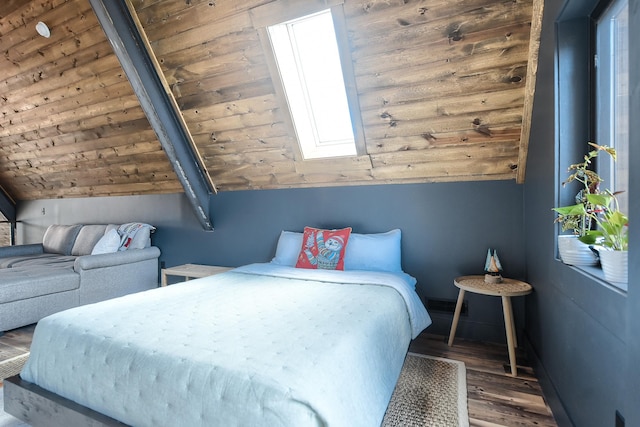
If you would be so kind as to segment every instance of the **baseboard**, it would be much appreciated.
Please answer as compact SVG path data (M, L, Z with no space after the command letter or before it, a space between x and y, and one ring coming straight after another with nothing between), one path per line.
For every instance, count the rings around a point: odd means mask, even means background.
M456 338L462 338L466 339L506 345L505 333L503 324L496 324L480 322L471 320L467 317L461 317L457 327ZM448 337L450 332L453 315L449 315L444 313L434 312L436 313L429 312L433 322L429 327L428 332L432 334Z
M532 367L534 371L544 395L544 397L552 412L558 427L575 427L565 409L561 399L556 390L541 361L535 351L525 332L524 341L524 347Z

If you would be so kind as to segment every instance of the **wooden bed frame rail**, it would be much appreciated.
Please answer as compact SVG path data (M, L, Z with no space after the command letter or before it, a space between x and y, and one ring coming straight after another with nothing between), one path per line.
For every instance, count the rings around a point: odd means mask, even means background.
M35 427L41 426L80 427L125 427L127 425L65 398L61 397L34 384L21 379L19 375L4 379L4 408L6 412Z

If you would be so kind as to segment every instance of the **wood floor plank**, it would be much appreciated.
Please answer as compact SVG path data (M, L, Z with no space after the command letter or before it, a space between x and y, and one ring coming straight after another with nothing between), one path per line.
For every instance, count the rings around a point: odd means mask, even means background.
M20 355L24 353L24 350L21 350L16 348L12 346L1 343L0 344L0 361L5 360L7 360Z
M7 331L4 335L0 337L0 344L11 346L24 351L28 351L30 347L32 339L33 332L35 328L35 325L32 325L11 331Z
M423 333L412 342L409 351L465 362L467 373L468 407L471 427L514 427L537 426L553 427L557 426L534 372L527 360L526 355L521 349L517 352L518 374L517 379L508 375L510 371L506 345L456 339L451 348L447 344L447 337Z

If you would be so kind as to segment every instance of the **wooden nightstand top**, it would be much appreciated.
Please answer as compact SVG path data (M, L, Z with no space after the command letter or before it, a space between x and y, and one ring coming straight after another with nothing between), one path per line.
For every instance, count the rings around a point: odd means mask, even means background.
M233 267L214 266L195 264L186 264L162 269L161 280L161 286L167 286L167 275L178 276L184 276L188 280L191 278L200 278L219 274L233 269Z
M504 278L502 282L498 283L486 283L484 280L484 276L478 275L473 276L465 276L459 277L454 280L454 285L461 289L471 292L485 295L498 296L507 296L509 297L526 295L532 292L532 287L528 283L514 279Z

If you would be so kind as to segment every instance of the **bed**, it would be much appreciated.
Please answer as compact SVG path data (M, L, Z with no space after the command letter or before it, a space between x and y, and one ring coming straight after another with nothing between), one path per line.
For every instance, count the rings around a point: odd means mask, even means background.
M6 411L28 422L34 422L34 413L43 411L39 398L26 401L18 391L35 387L46 392L39 395L59 397L126 425L145 426L214 426L376 426L381 422L405 358L410 341L432 322L414 289L415 279L400 271L334 271L302 269L276 263L253 264L212 276L70 310L43 319L36 328L29 359L21 374L5 391ZM46 416L47 425L54 425L52 417Z

